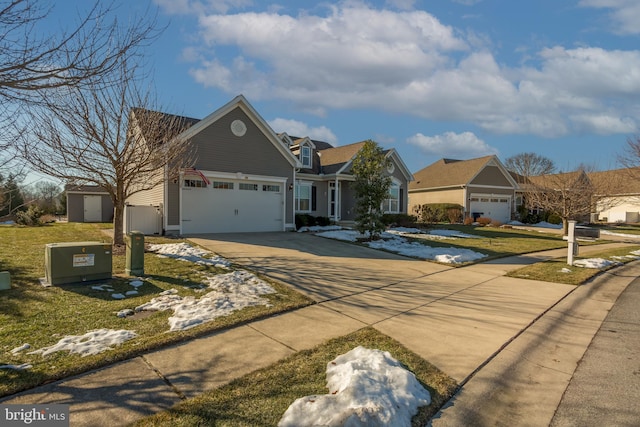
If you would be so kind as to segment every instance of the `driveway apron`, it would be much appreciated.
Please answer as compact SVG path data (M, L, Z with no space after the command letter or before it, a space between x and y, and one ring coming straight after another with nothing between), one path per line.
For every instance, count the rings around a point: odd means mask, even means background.
M507 341L530 323L540 314L572 290L573 286L502 277L505 271L540 260L520 257L515 261L505 260L481 268L473 267L456 268L401 256L304 233L259 233L255 234L225 234L194 237L190 240L232 261L290 285L313 299L320 305L366 325L370 325L392 337L454 378L458 382L462 381Z

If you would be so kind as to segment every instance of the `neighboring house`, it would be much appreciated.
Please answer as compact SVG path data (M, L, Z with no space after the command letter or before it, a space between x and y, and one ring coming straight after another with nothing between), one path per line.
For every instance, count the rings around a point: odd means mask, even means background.
M440 203L450 203L462 205L464 217L486 217L505 223L511 220L516 207L516 189L519 187L509 172L495 155L466 160L442 159L414 173L414 181L409 184L409 206L413 209L425 204Z
M66 185L65 189L67 201L67 218L69 222L112 222L114 214L114 207L108 192L101 187L96 185Z
M337 221L352 221L355 217L355 202L352 187L353 177L350 172L351 162L364 143L359 143L335 148L325 142L275 133L245 98L240 95L202 120L189 119L192 125L178 137L190 139L194 147L196 160L192 167L182 169L179 178L168 178L161 186L136 193L126 201L129 206L157 206L162 214L163 232L181 234L280 231L295 229L295 213L302 213L327 217ZM412 176L394 149L385 152L392 165L388 171L394 183L386 210L390 212L406 212L406 192Z
M596 189L596 196L595 211L591 218L592 222L599 221L613 223L636 223L640 222L640 181L638 178L640 175L640 168L622 169L588 173L588 177L593 183Z

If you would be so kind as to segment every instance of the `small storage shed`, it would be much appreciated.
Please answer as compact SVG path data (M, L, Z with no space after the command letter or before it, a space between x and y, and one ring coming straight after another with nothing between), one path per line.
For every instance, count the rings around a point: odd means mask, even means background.
M67 217L69 222L112 222L114 214L114 207L108 192L101 187L96 185L67 185L65 188L67 200Z

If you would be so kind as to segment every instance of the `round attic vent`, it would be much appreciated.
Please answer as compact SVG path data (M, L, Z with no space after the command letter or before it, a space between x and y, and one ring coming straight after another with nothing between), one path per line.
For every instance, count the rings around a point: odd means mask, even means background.
M239 137L240 137L246 134L247 128L244 122L240 120L235 120L231 123L230 127L233 134Z

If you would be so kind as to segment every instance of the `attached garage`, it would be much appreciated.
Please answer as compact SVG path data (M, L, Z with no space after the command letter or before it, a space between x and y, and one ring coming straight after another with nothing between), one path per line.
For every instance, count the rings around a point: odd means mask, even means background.
M478 217L484 217L505 223L511 220L511 198L503 195L490 195L472 194L469 201L469 209L470 215L475 219Z
M183 181L181 192L181 209L182 227L181 234L214 233L285 231L285 195L286 177L245 177L240 179L227 177L211 177L206 181L187 176Z

